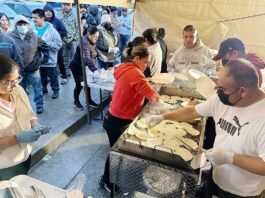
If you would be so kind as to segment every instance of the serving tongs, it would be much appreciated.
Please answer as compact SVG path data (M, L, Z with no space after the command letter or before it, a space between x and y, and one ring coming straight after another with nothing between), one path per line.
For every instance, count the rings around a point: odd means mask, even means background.
M186 148L195 152L198 152L198 148L196 149L193 148L184 141L183 139L176 135L175 138L176 136L176 140L177 139L182 143L183 143Z

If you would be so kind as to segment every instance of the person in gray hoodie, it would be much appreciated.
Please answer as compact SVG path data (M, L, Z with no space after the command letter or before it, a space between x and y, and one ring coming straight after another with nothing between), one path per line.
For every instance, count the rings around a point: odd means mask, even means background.
M54 9L53 8L50 4L46 4L43 9L43 10L45 14L45 21L50 22L58 32L60 34L62 41L67 35L67 31L65 26L62 20L58 19L55 15ZM61 84L66 84L67 82L67 77L66 68L64 63L63 50L63 46L58 52L58 63L61 74L62 80L61 79Z
M33 30L37 32L38 36L47 43L50 49L50 53L49 60L47 63L41 65L40 68L41 81L43 89L43 94L49 93L48 92L47 86L48 84L50 78L51 89L52 87L53 92L52 99L55 99L59 97L59 82L57 72L57 57L59 49L62 47L62 42L60 34L58 33L51 23L45 22L44 10L40 9L35 9L32 13L33 22L34 22Z
M195 81L189 73L189 69L193 69L198 70L204 73L209 76L214 73L215 69L215 65L213 61L212 62L213 54L209 47L205 46L199 38L197 29L192 25L187 25L183 30L183 44L180 48L175 51L169 61L168 66L168 71L181 73L189 78L189 80L182 83L181 86L191 88L195 88Z
M15 26L13 31L7 34L14 39L20 51L21 55L23 59L24 66L21 70L21 74L23 78L21 82L21 86L22 86L26 92L26 89L29 82L32 86L34 91L34 101L36 105L36 109L38 114L43 113L44 110L43 105L43 97L40 77L39 70L39 66L48 62L49 58L49 46L40 38L38 36L33 30L29 28L29 22L27 18L21 15L17 15L14 20L14 24Z

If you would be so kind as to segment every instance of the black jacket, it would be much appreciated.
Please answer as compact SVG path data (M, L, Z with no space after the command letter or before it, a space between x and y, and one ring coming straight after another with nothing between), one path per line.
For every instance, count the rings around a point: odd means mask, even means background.
M17 30L15 28L15 30L7 34L14 39L19 49L24 65L22 69L22 71L33 72L39 69L39 66L48 62L49 58L49 47L46 43L46 42L41 39L37 34L30 29L25 36L24 40L22 40Z
M67 36L67 31L65 26L62 20L59 19L55 17L54 9L53 8L50 4L46 4L43 9L44 11L47 10L51 11L53 13L53 17L49 20L46 18L45 17L45 21L49 22L54 25L53 26L58 32L60 34L61 38L62 39Z

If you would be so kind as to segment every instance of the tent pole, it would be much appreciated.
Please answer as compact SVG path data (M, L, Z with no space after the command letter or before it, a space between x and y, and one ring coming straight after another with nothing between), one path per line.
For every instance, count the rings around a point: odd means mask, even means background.
M86 71L86 67L84 63L83 56L83 48L82 31L82 27L80 13L80 7L79 0L74 0L75 4L76 4L77 18L79 30L80 49L80 51L81 63L83 76L84 88L86 101L87 107L87 118L89 123L91 123L90 112L89 102L88 93L87 80Z

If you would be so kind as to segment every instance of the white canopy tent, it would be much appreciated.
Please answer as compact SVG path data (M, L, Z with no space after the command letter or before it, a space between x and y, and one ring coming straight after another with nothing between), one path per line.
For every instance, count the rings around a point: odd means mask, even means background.
M133 30L133 36L140 35L146 28L155 27L164 27L166 31L166 41L171 52L178 48L182 41L182 30L186 25L191 24L195 25L198 29L200 37L206 45L214 49L218 49L220 42L229 37L236 37L240 39L245 43L247 52L255 52L259 56L265 60L265 41L263 33L265 30L265 0L140 0L136 1L116 0L79 0L80 4L110 5L131 8L135 8ZM74 0L53 0L57 2L65 2L74 3Z

